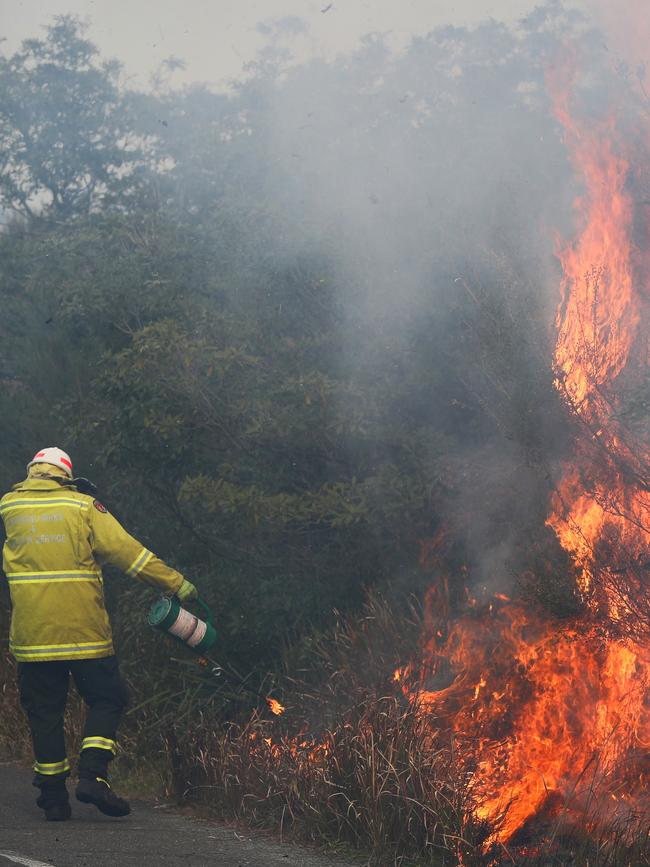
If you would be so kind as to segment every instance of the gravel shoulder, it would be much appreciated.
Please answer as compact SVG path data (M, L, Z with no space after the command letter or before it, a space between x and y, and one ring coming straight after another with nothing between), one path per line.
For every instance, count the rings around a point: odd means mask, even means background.
M132 814L124 819L113 819L103 816L94 807L74 801L73 786L69 783L73 816L69 822L47 823L35 803L36 790L31 785L31 771L11 764L0 764L0 867L19 864L29 867L180 867L200 867L204 865L227 867L351 867L360 863L343 858L327 856L289 843L282 843L207 820L186 817L171 809L143 801L131 801Z

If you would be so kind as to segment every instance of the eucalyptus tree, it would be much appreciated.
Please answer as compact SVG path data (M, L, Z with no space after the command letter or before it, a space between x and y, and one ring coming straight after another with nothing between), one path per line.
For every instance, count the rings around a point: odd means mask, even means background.
M146 142L133 128L132 119L125 110L118 62L102 60L95 45L84 37L84 27L72 16L58 16L45 30L45 37L26 39L15 53L0 55L0 204L6 211L28 219L64 220L90 213L132 192L141 178L145 165Z

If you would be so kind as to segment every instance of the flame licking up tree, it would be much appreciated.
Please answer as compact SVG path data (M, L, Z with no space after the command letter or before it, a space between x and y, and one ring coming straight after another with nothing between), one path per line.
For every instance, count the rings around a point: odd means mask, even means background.
M432 723L452 731L456 755L467 772L475 816L490 823L492 843L522 840L529 823L558 813L596 816L604 822L650 808L650 631L648 449L621 424L621 391L638 386L647 369L647 338L641 327L650 271L643 257L649 226L636 215L630 184L634 164L613 119L581 125L572 118L566 77L559 72L550 83L555 106L575 167L583 179L585 192L576 203L583 227L577 242L557 248L563 271L562 299L557 315L557 342L554 357L556 383L582 432L577 439L575 458L565 469L551 501L548 523L574 564L584 613L570 622L544 619L511 603L496 605L488 616L467 615L452 624L444 641L433 617L422 643L424 660L420 671L398 670L394 677ZM427 691L421 686L439 667L441 660L452 670L453 682L443 690ZM437 590L433 591L425 612L435 606Z

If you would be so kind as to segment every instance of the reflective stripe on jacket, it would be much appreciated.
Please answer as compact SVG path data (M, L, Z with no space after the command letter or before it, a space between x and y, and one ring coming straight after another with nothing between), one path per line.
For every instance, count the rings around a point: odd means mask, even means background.
M55 480L35 477L26 479L0 500L0 516L5 524L6 540L3 550L3 567L9 584L12 603L10 650L19 662L106 657L113 654L112 636L103 596L102 564L110 564L167 594L172 594L180 587L184 576L169 567L127 533L119 523L97 500Z

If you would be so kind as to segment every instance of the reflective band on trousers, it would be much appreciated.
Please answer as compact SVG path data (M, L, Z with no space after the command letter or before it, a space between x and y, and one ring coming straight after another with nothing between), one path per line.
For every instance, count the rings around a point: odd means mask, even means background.
M91 748L108 750L115 754L117 745L115 741L102 737L96 736L94 737L87 737L83 739L81 749L82 750Z
M98 572L75 570L63 570L65 571L45 572L23 572L7 573L7 578L10 584L27 584L43 582L59 583L77 581L85 582L96 581L102 581L101 574Z
M35 772L45 776L52 776L64 773L70 770L70 765L67 758L62 761L53 763L43 763L36 761L32 767Z
M61 645L21 646L10 644L10 651L22 657L28 656L32 656L36 657L48 655L59 655L65 657L71 655L98 651L111 650L113 646L111 641L96 642Z
M126 574L131 577L135 577L140 572L153 556L152 552L144 548L141 551L126 571Z

